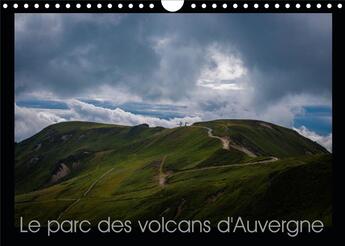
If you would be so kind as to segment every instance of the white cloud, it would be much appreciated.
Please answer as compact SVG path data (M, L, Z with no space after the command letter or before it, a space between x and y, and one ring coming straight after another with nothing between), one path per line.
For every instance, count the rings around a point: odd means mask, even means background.
M168 120L147 116L140 115L127 112L119 108L111 109L104 108L95 106L91 104L86 103L76 100L72 100L68 104L71 110L73 116L71 120L82 120L98 122L111 123L126 125L136 125L146 123L152 126L161 126L170 128L172 127L176 127L180 121L192 123L197 121L201 121L201 117L191 117L175 118Z
M197 85L200 86L218 90L238 90L243 89L243 85L241 86L238 79L243 78L247 74L247 70L244 66L243 61L237 56L228 51L225 47L223 47L218 44L213 44L209 46L206 52L206 57L207 63L203 67L200 76L197 81Z
M320 135L310 130L304 126L299 127L301 128L292 128L296 131L303 136L308 138L318 143L324 147L329 151L332 152L332 133L329 134L325 136Z
M109 109L96 106L76 100L71 100L66 102L70 109L66 110L48 109L42 109L26 108L15 105L15 137L16 141L20 141L31 136L46 127L52 124L64 121L86 121L117 124L124 125L131 125L131 126L145 123L152 127L155 126L161 126L169 128L176 127L180 121L183 122L187 122L190 124L201 120L201 118L197 116L191 117L175 118L168 120L152 117L134 114L123 110L119 108L113 109Z
M52 110L47 110L27 108L20 107L15 104L15 137L16 141L20 141L24 139L33 135L49 125L60 122L67 119L58 115L64 111L55 110L53 113Z
M53 109L26 108L15 105L15 137L17 142L31 136L46 127L52 124L64 121L85 121L109 123L124 125L136 125L145 123L151 126L161 126L169 128L176 127L182 121L191 124L195 122L222 118L233 119L240 118L255 119L259 119L290 127L292 127L294 117L298 114L303 113L302 105L298 104L302 101L308 103L297 96L286 98L279 103L269 106L259 113L255 109L246 108L243 103L237 104L237 100L243 98L241 94L236 98L230 103L228 102L219 108L213 111L208 111L198 110L200 106L201 100L196 104L192 105L187 109L186 113L193 116L189 116L181 118L174 118L169 120L153 117L135 114L123 110L119 108L111 109L100 107L77 100L66 100L69 110ZM299 128L292 128L300 134L324 146L327 150L332 151L332 133L326 136L319 135L303 126ZM309 99L309 103L314 101ZM222 96L218 93L218 97ZM304 95L303 98L308 98Z
M276 124L291 128L293 127L295 118L304 114L304 107L313 106L327 106L331 107L331 105L327 98L304 93L291 95L291 94L276 100L275 102L269 102L264 104L260 101L255 100L256 89L249 82L244 90L211 90L201 87L192 92L189 104L188 102L184 103L189 106L189 112L191 113L200 115L203 120L226 119L254 119L266 121Z

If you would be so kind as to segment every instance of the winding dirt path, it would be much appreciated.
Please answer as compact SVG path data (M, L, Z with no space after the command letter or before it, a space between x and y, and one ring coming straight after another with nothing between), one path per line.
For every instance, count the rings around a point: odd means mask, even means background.
M167 156L166 154L162 159L159 168L158 180L159 186L163 187L166 186L167 178L174 176L178 174L194 172L202 171L206 170L226 168L237 167L241 167L257 165L266 164L278 161L278 158L273 156L268 159L259 161L255 161L246 163L238 163L225 165L211 166L206 167L183 170L172 173L168 172L168 173L164 172L164 164L166 160ZM190 127L202 128L207 129L208 137L217 139L221 141L223 149L228 150L232 147L247 154L248 156L252 157L256 157L256 155L245 148L234 144L230 143L230 138L213 135L213 129L208 127L198 126L192 126ZM111 168L100 176L99 178L94 181L82 195L79 199L61 199L59 200L71 201L75 201L70 204L67 208L60 213L57 220L60 220L63 216L80 202L83 198L87 196L90 192L97 184L101 180L111 172L115 168ZM183 199L182 200L177 209L176 213L175 218L179 216L186 201L187 200ZM169 207L166 211L170 211Z
M213 129L209 128L210 127L198 126L191 126L194 127L206 129L207 129L208 136L211 138L214 138L220 140L224 149L226 150L230 150L230 147L244 153L250 157L256 157L258 156L243 146L238 145L232 142L231 142L229 137L222 137L214 135L213 134Z
M88 189L84 192L80 198L76 200L71 204L63 211L60 213L57 219L58 220L60 220L64 214L72 209L75 205L79 203L82 198L86 197L89 193L95 186L96 184L112 171L115 169L113 168L110 169L104 173L90 185Z
M212 166L205 167L193 169L184 170L176 172L170 176L173 176L177 174L193 172L201 171L205 170L216 169L226 168L237 167L251 166L255 165L264 164L275 162L279 160L277 157L270 157L270 159L266 160L252 162L244 163L240 163L224 165Z
M257 165L266 164L278 161L280 159L279 158L272 156L265 160L249 162L245 163L239 163L224 165L215 165L206 167L177 171L170 175L163 172L163 167L166 157L167 156L165 156L162 161L160 166L159 179L159 184L163 187L166 183L167 178L175 175L183 173L196 172L206 170L226 168L237 167L241 167ZM230 147L231 147L240 151L246 154L251 157L257 157L256 155L244 147L231 143L228 137L222 137L214 135L213 134L213 129L209 128L210 127L198 126L190 126L193 127L207 129L208 137L213 138L220 140L224 149L229 151Z
M213 129L209 128L210 127L197 126L193 126L191 127L195 127L207 129L208 136L211 138L214 138L220 140L222 144L223 148L223 149L228 150L229 150L229 147L230 143L229 139L225 137L221 137L219 136L213 135Z

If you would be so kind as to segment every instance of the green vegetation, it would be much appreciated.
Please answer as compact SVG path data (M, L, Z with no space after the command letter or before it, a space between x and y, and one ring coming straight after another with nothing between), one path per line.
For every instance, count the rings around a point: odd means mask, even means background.
M15 214L17 224L21 215L27 220L36 218L44 223L47 219L88 219L95 222L109 216L119 219L151 219L160 217L180 219L208 219L215 221L230 216L241 216L245 218L270 219L320 219L330 226L332 213L331 196L332 157L324 148L289 129L261 121L241 120L216 120L218 121L196 123L194 127L181 127L170 129L159 127L152 128L145 124L133 127L83 122L67 122L50 126L34 136L16 145L16 156L15 171L16 181ZM237 149L223 150L221 140L208 137L207 129L202 127L212 128L214 136L230 137L230 141L251 151L257 157L251 157ZM275 160L272 156L280 158Z

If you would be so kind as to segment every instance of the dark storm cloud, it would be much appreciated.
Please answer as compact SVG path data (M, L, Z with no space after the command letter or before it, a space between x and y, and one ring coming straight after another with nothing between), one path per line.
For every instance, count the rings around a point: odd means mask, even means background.
M133 26L131 19L127 19L120 16L105 16L97 21L100 16L90 15L74 15L70 16L56 15L32 15L17 17L22 19L17 25L24 25L19 29L26 29L16 33L16 79L18 83L16 88L17 94L28 90L43 89L51 90L58 95L75 95L88 88L107 83L121 83L126 76L139 75L144 79L146 74L150 72L155 65L156 60L153 53L145 43L140 41L140 36L137 25ZM125 25L117 25L124 19Z
M191 122L224 118L247 118L264 120L289 127L331 149L332 141L331 125L332 121L331 111L332 25L330 14L157 14L150 15L143 14L15 14L15 47L16 139L20 140L32 135L46 126L60 121L77 120L96 121L130 125L145 123L167 127L174 127L181 121ZM327 115L319 115L319 111L325 107L329 110ZM310 113L310 108L314 108L317 112Z
M118 86L147 99L168 98L176 100L185 96L195 88L195 82L205 60L206 47L214 43L231 47L234 53L238 53L243 61L246 68L251 71L251 82L256 89L255 98L261 105L276 100L290 93L303 93L330 94L331 74L331 16L318 14L281 15L277 14L265 15L246 14L206 15L105 15L47 15L23 14L16 17L16 95L20 97L26 93L41 90L51 91L57 97L71 97L78 96L84 91L92 90L102 85ZM168 45L157 51L157 42L163 38L170 39Z
M171 22L177 22L175 27L173 23L165 26L169 32L179 32L185 42L199 43L203 45L213 42L230 43L236 50L240 52L246 66L257 71L253 80L257 89L257 95L261 99L278 99L285 94L306 92L317 93L330 93L331 83L331 60L332 26L330 15L314 14L293 14L287 15L271 14L259 15L251 14L247 15L239 14L232 15L209 16L186 19L181 18L177 21L171 18Z

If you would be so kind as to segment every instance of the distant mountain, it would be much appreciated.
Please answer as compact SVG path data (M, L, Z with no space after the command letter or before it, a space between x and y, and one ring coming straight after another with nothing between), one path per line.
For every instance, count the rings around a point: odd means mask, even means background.
M331 155L325 148L290 129L262 121L250 120L216 120L196 123L191 126L168 129L161 127L150 127L146 124L131 127L116 125L85 122L67 122L51 125L32 137L16 144L15 157L16 218L25 214L27 219L34 218L43 221L47 219L86 218L94 221L110 216L120 219L141 219L162 217L180 219L194 218L215 220L230 216L265 219L273 218L314 219L323 219L327 224L331 224Z

